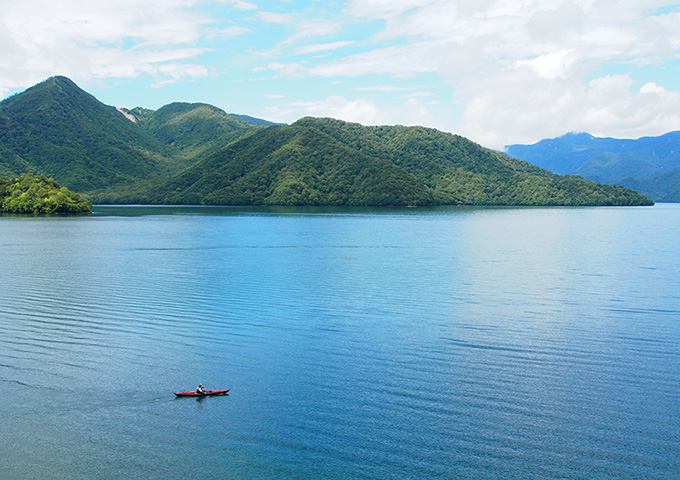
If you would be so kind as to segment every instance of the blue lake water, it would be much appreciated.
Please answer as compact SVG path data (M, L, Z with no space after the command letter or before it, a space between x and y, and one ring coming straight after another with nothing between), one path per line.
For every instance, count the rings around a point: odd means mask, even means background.
M0 216L0 479L234 478L239 479L643 478L680 479L680 205L662 204L653 207L601 208L290 209L183 207L95 207L93 216L50 218ZM175 399L174 391L194 389L200 383L232 390L225 397Z

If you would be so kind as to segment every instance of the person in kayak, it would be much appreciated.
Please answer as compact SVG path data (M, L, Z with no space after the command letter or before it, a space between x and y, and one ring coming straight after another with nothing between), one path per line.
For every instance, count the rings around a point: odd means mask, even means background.
M199 384L198 389L197 387L196 393L201 394L205 394L205 386L201 384Z

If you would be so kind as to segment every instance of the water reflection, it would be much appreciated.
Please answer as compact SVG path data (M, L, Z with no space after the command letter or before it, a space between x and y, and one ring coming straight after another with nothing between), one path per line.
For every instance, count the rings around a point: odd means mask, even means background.
M0 478L129 478L130 470L155 479L202 475L211 478L672 478L678 474L680 355L680 270L679 207L656 206L648 209L304 209L197 207L96 207L92 217L50 219L0 218L0 386L0 429L8 441L0 444ZM194 398L200 406L173 396L178 385L193 385L197 379L235 389L229 399Z

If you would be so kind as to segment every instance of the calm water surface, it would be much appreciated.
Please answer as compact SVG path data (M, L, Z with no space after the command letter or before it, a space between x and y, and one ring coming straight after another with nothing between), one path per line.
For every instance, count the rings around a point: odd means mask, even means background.
M680 479L680 205L663 204L647 208L456 208L383 210L96 207L93 216L54 218L0 217L0 479L233 478L237 479L620 478ZM176 399L172 392L196 388L198 383L232 390L227 397Z

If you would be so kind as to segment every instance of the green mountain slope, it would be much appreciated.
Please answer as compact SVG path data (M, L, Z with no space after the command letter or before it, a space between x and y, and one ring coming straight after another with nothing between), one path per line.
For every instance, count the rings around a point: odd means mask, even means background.
M167 171L177 162L165 155L163 145L132 123L113 107L106 106L85 92L65 77L53 77L21 93L0 102L0 158L4 173L40 172L54 178L62 184L73 190L84 192L131 182L141 178L149 178Z
M242 205L430 205L437 203L432 191L397 166L386 160L365 155L345 146L317 130L301 126L274 126L231 144L222 150L182 172L169 182L156 189L156 203L192 203Z
M167 183L156 188L150 198L155 203L190 203L252 205L427 205L450 204L483 205L625 205L650 204L650 200L626 188L599 185L576 177L563 177L482 147L462 137L420 127L383 126L371 127L329 119L305 118L290 126L269 127L234 143L183 171Z
M154 111L137 108L128 112L143 129L168 148L171 155L180 160L185 166L202 157L251 132L251 126L218 108L210 105L198 103L172 103Z
M365 153L388 159L408 172L435 192L440 204L491 205L622 205L649 202L633 192L623 189L600 185L575 177L567 177L556 175L530 164L486 148L460 136L422 127L385 126L367 127L331 119L303 118L295 125L305 125L319 130Z

